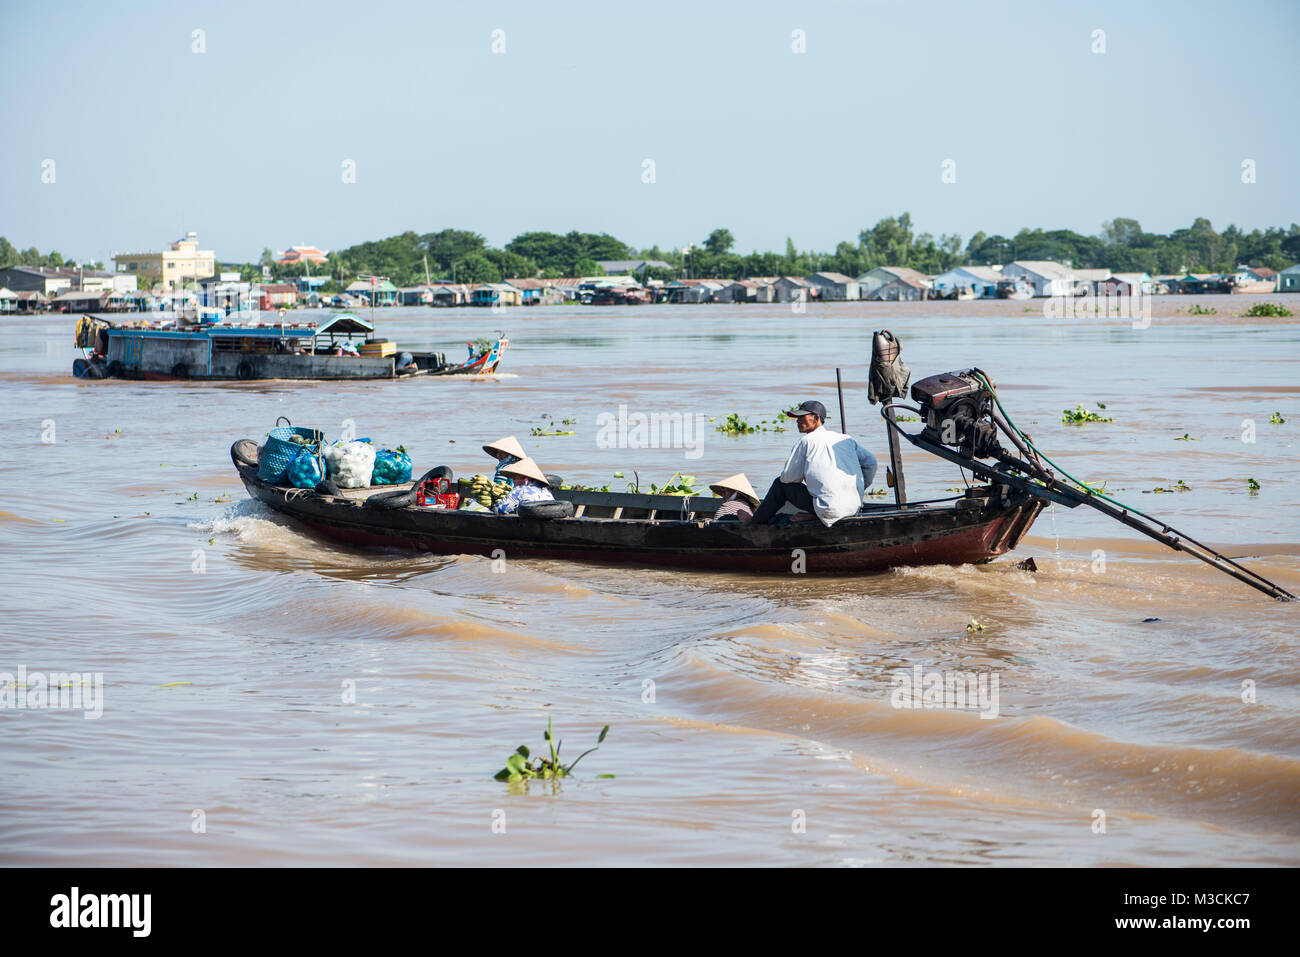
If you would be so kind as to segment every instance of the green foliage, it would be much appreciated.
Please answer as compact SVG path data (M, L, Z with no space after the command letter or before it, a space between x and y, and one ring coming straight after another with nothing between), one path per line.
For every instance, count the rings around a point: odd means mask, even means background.
M1104 417L1090 410L1085 409L1080 405L1074 410L1063 410L1062 417L1063 424L1080 424L1090 422L1114 422L1113 418Z
M521 234L506 244L505 251L527 259L543 271L551 273L551 278L602 275L604 271L593 265L597 261L635 258L633 252L626 244L607 234L594 234L572 231L564 235L548 232L532 232Z
M739 413L729 413L724 422L716 426L715 430L728 435L741 435L760 431L759 427L750 424L740 417Z
M713 231L703 244L704 248L710 253L717 255L722 255L728 253L734 245L735 241L730 229L720 228Z
M608 734L609 726L603 726L594 747L584 752L566 766L560 760L560 750L562 743L556 741L553 731L552 719L548 715L548 725L544 737L549 747L549 758L540 757L533 758L527 746L521 745L507 758L506 766L494 775L494 780L516 782L533 779L556 779L570 776L577 765L585 756L597 750Z
M467 256L458 263L454 264L453 271L457 282L466 283L496 283L501 281L502 277L499 267L484 254L475 253Z
M1191 490L1181 478L1172 487L1156 487L1150 490L1143 490L1143 494L1160 493L1187 492Z
M676 472L664 485L659 486L652 483L650 487L650 494L681 496L691 496L705 494L704 490L698 490L693 487L697 480L696 476Z
M1254 304L1242 314L1243 317L1260 318L1282 318L1289 317L1293 314L1281 304L1270 302L1259 302Z
M1213 307L1203 307L1198 304L1194 304L1188 311L1190 315L1212 315L1217 314L1217 309Z
M1281 415L1279 412L1273 412L1269 420L1270 424L1279 425L1284 424L1286 420Z
M1247 487L1249 491L1253 493L1259 491L1261 487L1259 483L1253 478L1247 478Z
M772 420L763 419L754 424L742 418L739 413L732 413L727 415L723 422L715 426L715 431L728 435L741 435L759 432L784 432L788 430L783 423L788 420L781 411L776 413Z

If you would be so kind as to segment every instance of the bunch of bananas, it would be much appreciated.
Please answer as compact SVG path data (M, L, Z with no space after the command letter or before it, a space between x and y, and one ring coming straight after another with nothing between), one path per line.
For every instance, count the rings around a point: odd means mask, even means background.
M471 480L470 490L467 497L490 509L510 492L510 486L504 483L494 482L483 474L476 474Z

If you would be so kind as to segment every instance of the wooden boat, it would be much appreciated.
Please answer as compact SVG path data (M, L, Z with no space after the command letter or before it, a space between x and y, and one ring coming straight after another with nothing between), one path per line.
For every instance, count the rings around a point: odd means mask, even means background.
M986 562L1016 547L1048 501L1068 508L1089 507L1173 549L1192 556L1275 599L1293 601L1296 595L1182 531L1048 467L1050 462L1008 418L991 380L978 368L930 376L910 386L914 406L900 402L911 372L901 365L899 343L887 330L874 335L870 373L888 435L894 504L868 504L828 528L816 521L776 525L711 520L721 500L712 496L686 497L562 489L558 480L549 478L557 502L525 504L517 516L422 506L414 485L345 491L323 482L316 490L278 486L258 478L259 448L251 438L235 442L229 452L241 479L252 497L323 535L352 544L407 548L441 554L473 554L771 574L851 574L895 567ZM976 482L956 498L908 501L899 438L970 472ZM913 412L925 424L917 434L903 431L896 418L898 410ZM450 470L437 469L424 476L429 479ZM1011 441L1013 449L1002 447L999 436Z
M849 574L905 566L986 562L1016 547L1045 504L1039 499L1001 484L975 487L956 499L895 505L871 505L827 528L817 521L779 526L710 521L721 499L557 489L556 498L574 503L574 517L547 519L412 506L384 509L366 506L369 496L411 485L341 491L339 496L268 484L257 477L257 443L244 439L231 446L231 458L250 496L328 538L355 545L405 548L437 554L492 554L499 549L512 558L540 558L655 567L790 574L800 563L808 574Z

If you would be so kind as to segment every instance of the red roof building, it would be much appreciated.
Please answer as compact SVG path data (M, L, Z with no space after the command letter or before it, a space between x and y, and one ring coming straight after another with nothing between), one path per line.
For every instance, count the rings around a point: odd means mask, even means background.
M282 265L296 264L302 262L322 263L327 262L326 253L313 246L292 246L281 254L277 262Z

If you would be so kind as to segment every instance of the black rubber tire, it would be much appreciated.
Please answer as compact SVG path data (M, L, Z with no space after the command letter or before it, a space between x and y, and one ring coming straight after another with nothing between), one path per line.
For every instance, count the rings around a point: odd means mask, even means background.
M575 510L572 502L565 500L557 500L555 501L529 502L521 504L518 509L518 513L521 518L552 520L571 518Z
M408 507L416 503L416 490L419 486L413 486L409 489L397 490L376 493L371 495L364 500L364 507L384 510Z
M547 481L549 487L554 490L557 490L561 488L563 484L563 479L558 475L551 473L543 473Z
M236 370L236 375L238 379L246 381L251 380L254 376L254 370L251 363L244 361L239 364Z
M324 479L315 487L314 491L319 494L337 497L341 496L341 490L332 480Z
M112 360L107 367L107 374L111 377L120 377L125 369L120 360Z
M453 469L447 466L439 466L430 470L420 477L416 482L417 486L427 481L439 478L447 478L449 486L456 487L456 480Z
M102 364L97 362L92 361L88 363L85 377L89 379L104 379L106 374Z
M182 362L178 362L173 367L171 371L172 377L180 379L188 379L190 376L188 365Z
M232 444L230 451L232 461L237 465L241 465L256 469L259 463L256 451L256 443L249 439L241 439Z

